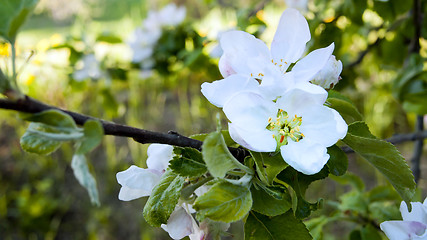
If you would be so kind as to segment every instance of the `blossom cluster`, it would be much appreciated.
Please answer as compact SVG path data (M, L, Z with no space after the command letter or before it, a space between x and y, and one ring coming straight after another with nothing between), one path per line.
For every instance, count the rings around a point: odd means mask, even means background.
M152 74L151 70L154 64L152 57L151 59L155 47L162 34L163 28L176 26L183 22L186 16L186 8L183 6L178 7L173 3L169 4L159 11L149 11L146 19L142 22L142 26L135 29L128 41L128 43L133 53L132 62L139 63L142 70L141 75L144 77L148 77Z
M173 147L169 145L159 144L151 144L148 148L147 153L148 157L146 162L147 168L141 168L133 165L124 171L117 173L116 177L119 184L122 186L119 193L119 199L123 201L128 201L147 196L150 196L153 189L160 181L161 177L168 167L170 161L173 157ZM201 229L191 214L195 212L191 204L183 202L179 202L175 209L170 216L166 224L162 224L162 228L167 231L172 239L181 239L187 236L192 240L197 240L204 239L205 233L206 230ZM195 190L195 193L198 197L208 190L203 186Z
M220 42L223 52L219 62L220 71L224 78L215 82L202 84L202 93L210 102L218 107L222 108L229 121L229 132L234 141L250 150L260 152L280 152L285 162L300 172L309 175L319 172L329 159L326 148L333 145L340 139L344 138L347 132L347 125L338 112L324 105L328 95L327 90L331 88L339 81L342 68L342 62L336 60L332 53L334 49L333 43L327 47L315 50L302 58L307 43L311 37L307 21L297 10L289 8L283 12L279 25L271 45L271 51L262 41L243 31L230 31L222 35Z

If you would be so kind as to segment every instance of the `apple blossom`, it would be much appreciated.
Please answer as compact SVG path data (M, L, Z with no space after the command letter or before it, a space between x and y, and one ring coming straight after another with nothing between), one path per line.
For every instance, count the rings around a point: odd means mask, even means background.
M411 202L412 210L413 211L409 212L406 203L402 201L400 208L403 220L401 221L386 221L380 224L380 228L386 235L390 240L413 240L418 239L423 240L427 240L427 197L422 204L419 202Z
M142 71L141 76L145 78L151 76L151 68L153 67L154 63L151 58L155 47L162 34L163 27L171 27L180 24L185 18L186 14L186 10L185 6L177 7L174 3L169 4L159 11L149 11L147 18L143 22L141 27L136 28L129 38L128 43L133 53L132 62L140 64Z
M313 80L309 81L312 83L320 86L327 90L332 89L338 82L341 78L340 75L343 67L341 61L336 59L334 55L331 55L326 65L314 76Z
M96 59L94 54L87 54L89 55L84 55L80 63L79 69L73 72L73 78L77 81L82 81L89 78L92 79L98 79L102 77L103 75L102 71L100 67L100 63Z
M282 15L272 43L270 51L265 43L246 32L240 31L230 31L223 34L220 40L221 48L224 50L219 62L219 69L224 79L209 83L202 83L202 92L209 101L218 107L222 107L226 100L235 93L250 87L252 91L256 90L261 96L273 100L298 83L310 82L316 74L326 65L333 51L334 47L333 43L327 47L315 50L302 58L307 43L311 37L307 21L297 10L289 8L285 10ZM218 98L217 93L227 93ZM290 67L294 62L295 64L289 72ZM292 72L292 77L288 75Z
M285 3L288 8L295 8L302 12L302 13L306 13L308 9L308 0L284 0Z
M141 168L133 165L126 170L118 173L116 175L118 183L122 186L119 193L119 199L123 201L128 201L136 199L142 197L150 195L152 190L154 186L158 184L169 163L172 158L173 151L173 147L169 145L159 144L152 144L148 147L147 154L148 155L147 162L147 169Z
M347 125L338 112L323 105L327 97L327 93L323 88L307 83L302 83L287 91L280 97L275 102L264 98L260 94L250 91L242 91L232 96L224 105L223 111L231 122L229 126L230 135L237 143L251 150L261 152L273 152L280 151L284 161L298 171L310 175L319 172L329 159L326 148L333 145L340 139L344 138L347 132Z

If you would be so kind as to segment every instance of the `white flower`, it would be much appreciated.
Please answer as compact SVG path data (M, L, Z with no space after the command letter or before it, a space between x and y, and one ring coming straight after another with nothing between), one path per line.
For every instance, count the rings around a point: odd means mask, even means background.
M159 144L151 144L148 148L147 152L148 156L147 161L147 169L141 168L134 165L124 171L117 173L116 177L118 182L122 186L119 193L119 199L123 201L128 201L136 199L142 197L150 195L152 190L159 182L169 163L172 158L173 151L173 147L169 145Z
M136 63L140 63L142 71L141 72L141 77L144 78L151 76L151 68L154 66L152 56L155 47L162 34L162 29L163 27L179 25L185 19L186 13L186 9L184 6L178 7L173 3L169 4L159 11L149 11L147 18L142 22L142 27L136 28L130 37L128 43L133 53L132 62Z
M73 78L78 81L82 81L89 78L94 79L98 79L102 77L103 73L100 67L100 63L98 62L93 54L87 54L89 55L84 55L80 63L79 69L73 72Z
M163 26L174 26L178 25L184 21L186 14L186 10L185 6L178 7L173 3L166 5L162 10L159 11L158 15L160 22Z
M380 224L380 228L386 235L390 240L413 240L417 239L422 240L427 240L427 197L422 205L420 202L411 202L412 210L413 211L409 212L406 203L402 201L400 206L400 210L402 215L403 221L386 221Z
M334 55L331 55L326 65L316 74L311 82L312 83L320 86L327 90L332 89L338 82L341 78L340 75L342 71L343 66L341 61L336 59Z
M285 3L288 8L295 8L302 12L303 13L307 12L308 8L308 0L284 0Z
M166 231L167 231L172 239L181 239L187 236L192 240L200 240L204 239L205 234L203 230L200 229L197 223L194 219L191 214L191 210L192 210L190 205L184 203L180 206L177 206L174 211L169 218L166 224L162 224L161 227Z
M153 29L150 31L145 30L141 28L137 28L132 34L128 41L128 45L129 45L133 52L133 56L132 61L135 62L140 62L147 59L151 58L153 51L154 46L157 42L161 35L161 29Z
M327 97L327 93L323 88L307 83L302 83L287 91L275 102L264 98L256 92L242 91L232 96L224 105L223 111L231 122L229 126L230 135L237 143L251 150L261 152L271 152L280 151L284 161L298 171L310 175L319 172L329 159L326 148L332 146L340 139L344 138L347 132L347 125L338 112L323 105Z
M207 99L216 106L220 107L235 93L242 90L249 89L257 92L266 98L273 100L298 83L309 82L326 64L334 48L333 42L329 47L315 50L300 60L306 48L306 44L311 37L307 21L296 9L288 9L283 12L275 35L272 43L270 51L264 42L245 32L239 31L231 31L224 33L220 40L221 46L224 52L219 61L219 68L221 73L225 79L209 83L202 83L202 92ZM288 71L289 66L296 62L291 71Z

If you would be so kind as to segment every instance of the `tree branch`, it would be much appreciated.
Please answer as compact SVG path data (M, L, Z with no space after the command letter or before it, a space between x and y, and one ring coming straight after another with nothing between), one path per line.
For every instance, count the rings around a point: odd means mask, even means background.
M23 96L25 97L15 101L4 99L0 99L0 108L28 113L36 113L52 109L61 111L71 116L78 125L83 125L86 121L91 119L100 121L103 127L105 135L109 135L132 138L136 141L143 144L150 143L154 143L167 144L182 147L189 147L201 150L203 142L183 136L175 132L171 131L168 133L162 133L136 128L107 121L89 116L74 112L61 109L41 102L28 96ZM229 148L230 151L238 160L243 161L245 157L249 155L247 151L241 148Z
M38 113L47 110L53 109L61 111L71 116L78 125L83 125L86 121L91 119L100 121L103 127L105 135L110 135L114 136L131 138L138 142L143 144L154 143L167 144L182 147L189 147L201 150L203 142L201 141L189 138L172 131L165 133L156 132L137 128L108 121L66 110L61 109L41 102L28 96L24 96L24 98L14 101L6 99L0 99L0 109L5 109L28 113ZM427 138L427 130L424 131L406 134L399 134L385 140L393 144L396 144L409 141L415 141L425 139ZM248 151L242 148L233 148L229 147L230 152L240 161L243 162L244 158L250 155ZM347 146L344 146L340 148L346 153L355 153L352 149Z

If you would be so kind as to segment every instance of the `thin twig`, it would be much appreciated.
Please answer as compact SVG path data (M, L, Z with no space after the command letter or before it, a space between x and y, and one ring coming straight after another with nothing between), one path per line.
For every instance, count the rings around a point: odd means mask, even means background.
M365 57L373 48L377 46L382 42L385 37L378 37L374 43L369 44L365 50L361 51L355 61L352 62L344 66L344 68L351 68L356 66L362 62ZM394 30L401 24L409 17L409 14L405 14L394 22L386 29L386 33L387 33ZM381 29L385 25L381 25L381 26L371 29L371 31L377 31Z
M83 125L86 121L91 119L101 121L105 135L110 135L131 138L140 143L146 144L147 143L155 143L166 144L183 147L189 147L197 149L201 149L203 143L204 142L183 136L175 132L163 133L146 130L107 121L89 116L48 105L26 95L25 97L16 101L12 101L7 99L0 99L0 108L18 111L28 113L37 113L51 109L59 110L71 116L78 125ZM246 150L239 148L229 148L230 151L238 160L243 161L245 157L250 154Z
M138 142L143 144L154 143L166 144L183 147L189 147L201 150L203 142L181 135L176 132L172 131L165 133L156 132L137 128L125 125L115 123L89 116L48 105L26 95L24 98L16 101L5 99L0 99L0 109L5 109L28 113L37 113L51 109L59 110L71 116L78 125L83 125L87 120L91 119L100 121L103 126L105 135L110 135L131 138ZM396 144L404 142L420 140L427 138L427 130L424 131L406 134L399 134L385 140L393 144ZM242 148L233 148L229 147L230 152L240 161L242 162L246 156L250 155L248 151ZM340 148L346 153L352 153L354 152L351 148L344 146Z
M413 0L413 20L415 29L414 33L414 37L411 44L411 48L409 50L409 55L414 54L419 54L421 47L420 48L421 28L423 20L421 14L421 0ZM415 142L414 151L411 161L411 169L413 173L415 181L417 184L421 176L420 165L424 140L420 139ZM418 115L416 121L416 127L415 131L420 132L424 131L424 120L422 115Z

